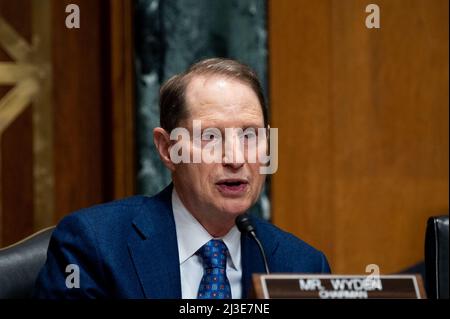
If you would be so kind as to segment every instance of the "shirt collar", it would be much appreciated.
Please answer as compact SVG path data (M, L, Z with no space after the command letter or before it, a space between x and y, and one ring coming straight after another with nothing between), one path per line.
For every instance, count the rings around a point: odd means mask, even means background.
M174 187L172 193L172 205L176 229L180 265L182 264L196 253L198 249L212 239L218 239L211 236L206 230L193 216L182 203ZM227 246L231 262L230 266L234 269L237 269L241 261L241 255L240 232L235 225L226 235L221 238Z

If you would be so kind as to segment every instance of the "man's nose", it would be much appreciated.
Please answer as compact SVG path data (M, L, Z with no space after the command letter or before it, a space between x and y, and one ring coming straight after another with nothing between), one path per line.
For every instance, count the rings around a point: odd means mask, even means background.
M224 166L229 168L233 170L237 170L243 166L245 164L243 163L239 163L235 161L233 161L229 163L224 162L223 165Z
M238 135L234 133L231 138L225 138L224 148L223 165L236 170L243 166L245 162L244 153L244 148L240 140Z

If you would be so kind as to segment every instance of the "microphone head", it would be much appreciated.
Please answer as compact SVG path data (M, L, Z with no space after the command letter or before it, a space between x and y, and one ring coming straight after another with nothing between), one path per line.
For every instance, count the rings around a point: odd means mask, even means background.
M236 218L235 223L237 226L240 232L245 234L247 233L251 233L255 230L251 222L250 217L247 213L243 213L245 214L240 215Z

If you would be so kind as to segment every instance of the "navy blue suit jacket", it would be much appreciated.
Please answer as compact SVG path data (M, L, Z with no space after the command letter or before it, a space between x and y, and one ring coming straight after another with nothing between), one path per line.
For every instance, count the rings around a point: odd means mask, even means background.
M171 201L172 184L154 197L137 196L85 209L65 217L56 228L50 241L46 262L37 279L34 295L39 298L181 298L181 289L178 248ZM267 255L270 272L328 273L330 269L324 254L294 236L279 229L270 223L254 218L254 226ZM243 297L247 297L251 286L251 274L256 273L264 273L264 264L256 243L247 236L241 235ZM72 273L72 269L66 273L66 268L70 263L79 266L80 288L66 288L66 277Z

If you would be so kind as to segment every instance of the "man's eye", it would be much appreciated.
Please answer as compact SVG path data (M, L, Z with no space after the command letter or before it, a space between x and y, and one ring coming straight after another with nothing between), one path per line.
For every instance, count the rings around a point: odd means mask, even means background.
M246 140L250 140L256 138L256 136L255 132L245 132L247 133L243 133L241 136L241 138L245 139Z
M202 136L202 140L207 141L211 141L215 140L219 138L218 135L210 132L204 132Z

